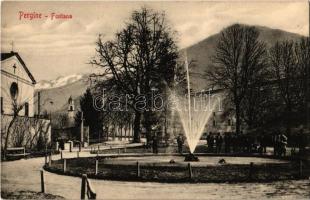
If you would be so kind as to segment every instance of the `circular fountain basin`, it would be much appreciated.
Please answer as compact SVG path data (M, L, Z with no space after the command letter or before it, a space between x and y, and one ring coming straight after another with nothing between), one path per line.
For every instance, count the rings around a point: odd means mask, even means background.
M51 166L46 165L44 168L49 171L67 175L78 176L82 174L87 174L89 178L94 178L110 180L135 181L179 182L231 182L264 181L283 180L300 178L299 171L299 167L296 163L289 161L271 158L255 157L212 156L199 155L199 162L188 162L184 161L184 156L160 155L139 155L135 156L127 155L114 156L93 157L84 157L67 159L65 172L63 169L63 160L57 160L52 162Z

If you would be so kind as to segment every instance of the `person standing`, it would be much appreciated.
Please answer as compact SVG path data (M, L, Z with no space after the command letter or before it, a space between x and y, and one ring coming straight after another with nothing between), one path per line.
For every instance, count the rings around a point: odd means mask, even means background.
M282 156L282 153L285 157L286 155L286 151L287 141L287 137L286 135L282 133L282 135L281 133L279 140L280 138L280 156Z
M213 152L213 147L214 143L213 140L214 140L212 135L212 131L211 133L210 131L207 137L208 150L210 153Z
M227 138L227 151L228 149L227 153L230 153L231 152L232 138L231 134L229 131Z
M228 139L228 134L226 131L224 134L224 145L225 153L228 153L228 145L229 147L228 142L229 144Z
M261 138L261 143L260 141L262 149L262 153L266 154L267 150L267 136L264 131Z
M237 137L235 133L233 133L231 138L231 142L233 149L234 154L237 150Z
M181 134L179 134L179 136L177 138L178 149L178 153L181 154L183 153L182 150L184 142L183 138Z
M216 152L219 153L221 152L222 142L223 144L223 139L220 133L218 133L216 137Z
M297 143L298 143L299 153L300 155L304 154L306 145L307 145L307 138L305 136L303 129L300 129L299 133L297 137L298 138Z
M274 131L272 140L274 153L275 157L277 154L277 141L278 143L277 138L278 140L277 136L277 133L278 132Z
M158 154L158 140L156 135L154 135L152 139L152 149L154 154Z

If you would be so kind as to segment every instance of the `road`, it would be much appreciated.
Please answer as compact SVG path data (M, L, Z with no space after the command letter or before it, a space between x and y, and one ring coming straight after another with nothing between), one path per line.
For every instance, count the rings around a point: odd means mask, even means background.
M91 182L96 191L98 199L239 199L293 199L310 199L310 180L292 181L282 181L270 183L248 183L228 184L224 183L220 184L213 183L195 184L178 184L129 182L113 181L97 180L91 179ZM10 192L23 190L40 191L40 170L44 162L44 158L34 158L28 159L1 163L2 169L1 176L2 186L2 190ZM46 191L48 193L62 196L68 199L79 199L80 195L81 179L76 177L63 176L51 173L45 171ZM76 152L71 153L65 152L64 157L69 157L76 156ZM82 152L79 156L89 156L89 152ZM54 159L60 158L55 156Z

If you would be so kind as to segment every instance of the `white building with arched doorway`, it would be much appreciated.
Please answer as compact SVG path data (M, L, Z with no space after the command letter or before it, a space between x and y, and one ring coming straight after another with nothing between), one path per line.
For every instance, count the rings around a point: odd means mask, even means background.
M25 63L17 52L11 52L9 53L1 53L1 114L6 114L8 115L13 114L13 108L12 103L15 102L19 105L23 105L23 108L19 111L18 116L25 116L34 117L34 93L36 81L31 73L27 67Z

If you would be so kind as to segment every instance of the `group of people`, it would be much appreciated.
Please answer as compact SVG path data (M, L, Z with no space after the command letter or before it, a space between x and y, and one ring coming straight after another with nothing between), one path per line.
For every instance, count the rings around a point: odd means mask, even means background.
M207 137L207 139L206 137L208 147L208 151L214 153L220 153L222 148L223 140L223 138L220 133L218 133L215 135L210 132ZM227 144L227 143L228 142L224 143Z
M229 132L224 133L224 137L219 133L214 133L210 132L207 136L206 141L207 139L208 152L213 153L228 153L235 152L256 153L260 153L262 154L267 152L267 145L273 144L275 151L275 155L285 155L286 150L287 138L284 134L278 134L274 137L268 136L264 133L263 133L258 136L247 135L240 133L239 135ZM224 147L223 152L222 147Z
M297 133L299 134L294 134L290 137L288 139L289 145L293 147L292 148L291 150L293 154L299 153L300 154L305 154L306 148L310 143L310 139L309 134L304 133L304 131L303 129L299 129L301 130ZM298 153L296 149L296 148L298 148Z
M208 152L213 153L221 153L242 152L249 152L249 153L254 151L257 150L257 145L255 142L255 138L242 134L242 133L238 135L228 132L224 133L223 136L219 133L214 133L210 132L207 136L206 141L207 139ZM262 145L264 150L266 151L266 143L262 142L261 143Z
M241 133L237 135L237 134L229 132L224 133L222 137L220 133L214 133L210 132L207 136L206 141L207 139L208 152L213 153L222 153L220 152L226 153L237 152L256 153L260 153L262 154L267 152L267 146L273 147L274 151L274 155L279 156L285 156L288 144L293 148L291 149L299 148L299 153L302 153L307 145L309 143L309 139L303 134L303 130L301 130L300 133L295 133L288 136L283 133L284 132L278 131L273 132L275 133L269 134L262 132L257 135L249 135ZM222 152L222 147L225 149Z
M237 134L230 132L226 132L222 135L219 133L215 133L209 132L206 138L207 144L207 151L210 153L233 153L237 152L254 153L260 153L262 154L267 152L267 146L273 147L274 151L274 155L279 156L286 156L286 148L288 144L288 141L290 141L290 145L295 149L295 147L299 147L300 153L305 147L308 139L303 137L303 132L300 133L294 136L288 137L284 134L279 131L277 131L272 134L267 134L263 132L257 136L240 133L241 134ZM183 154L184 136L181 134L179 134L176 139L178 148L178 153ZM153 153L158 154L158 138L155 136L153 136L152 141L152 145Z
M182 135L180 135L182 134L178 135L177 139L178 149L178 153L182 154L183 153L183 149L184 139ZM155 134L152 138L152 150L154 154L158 154L158 138Z

